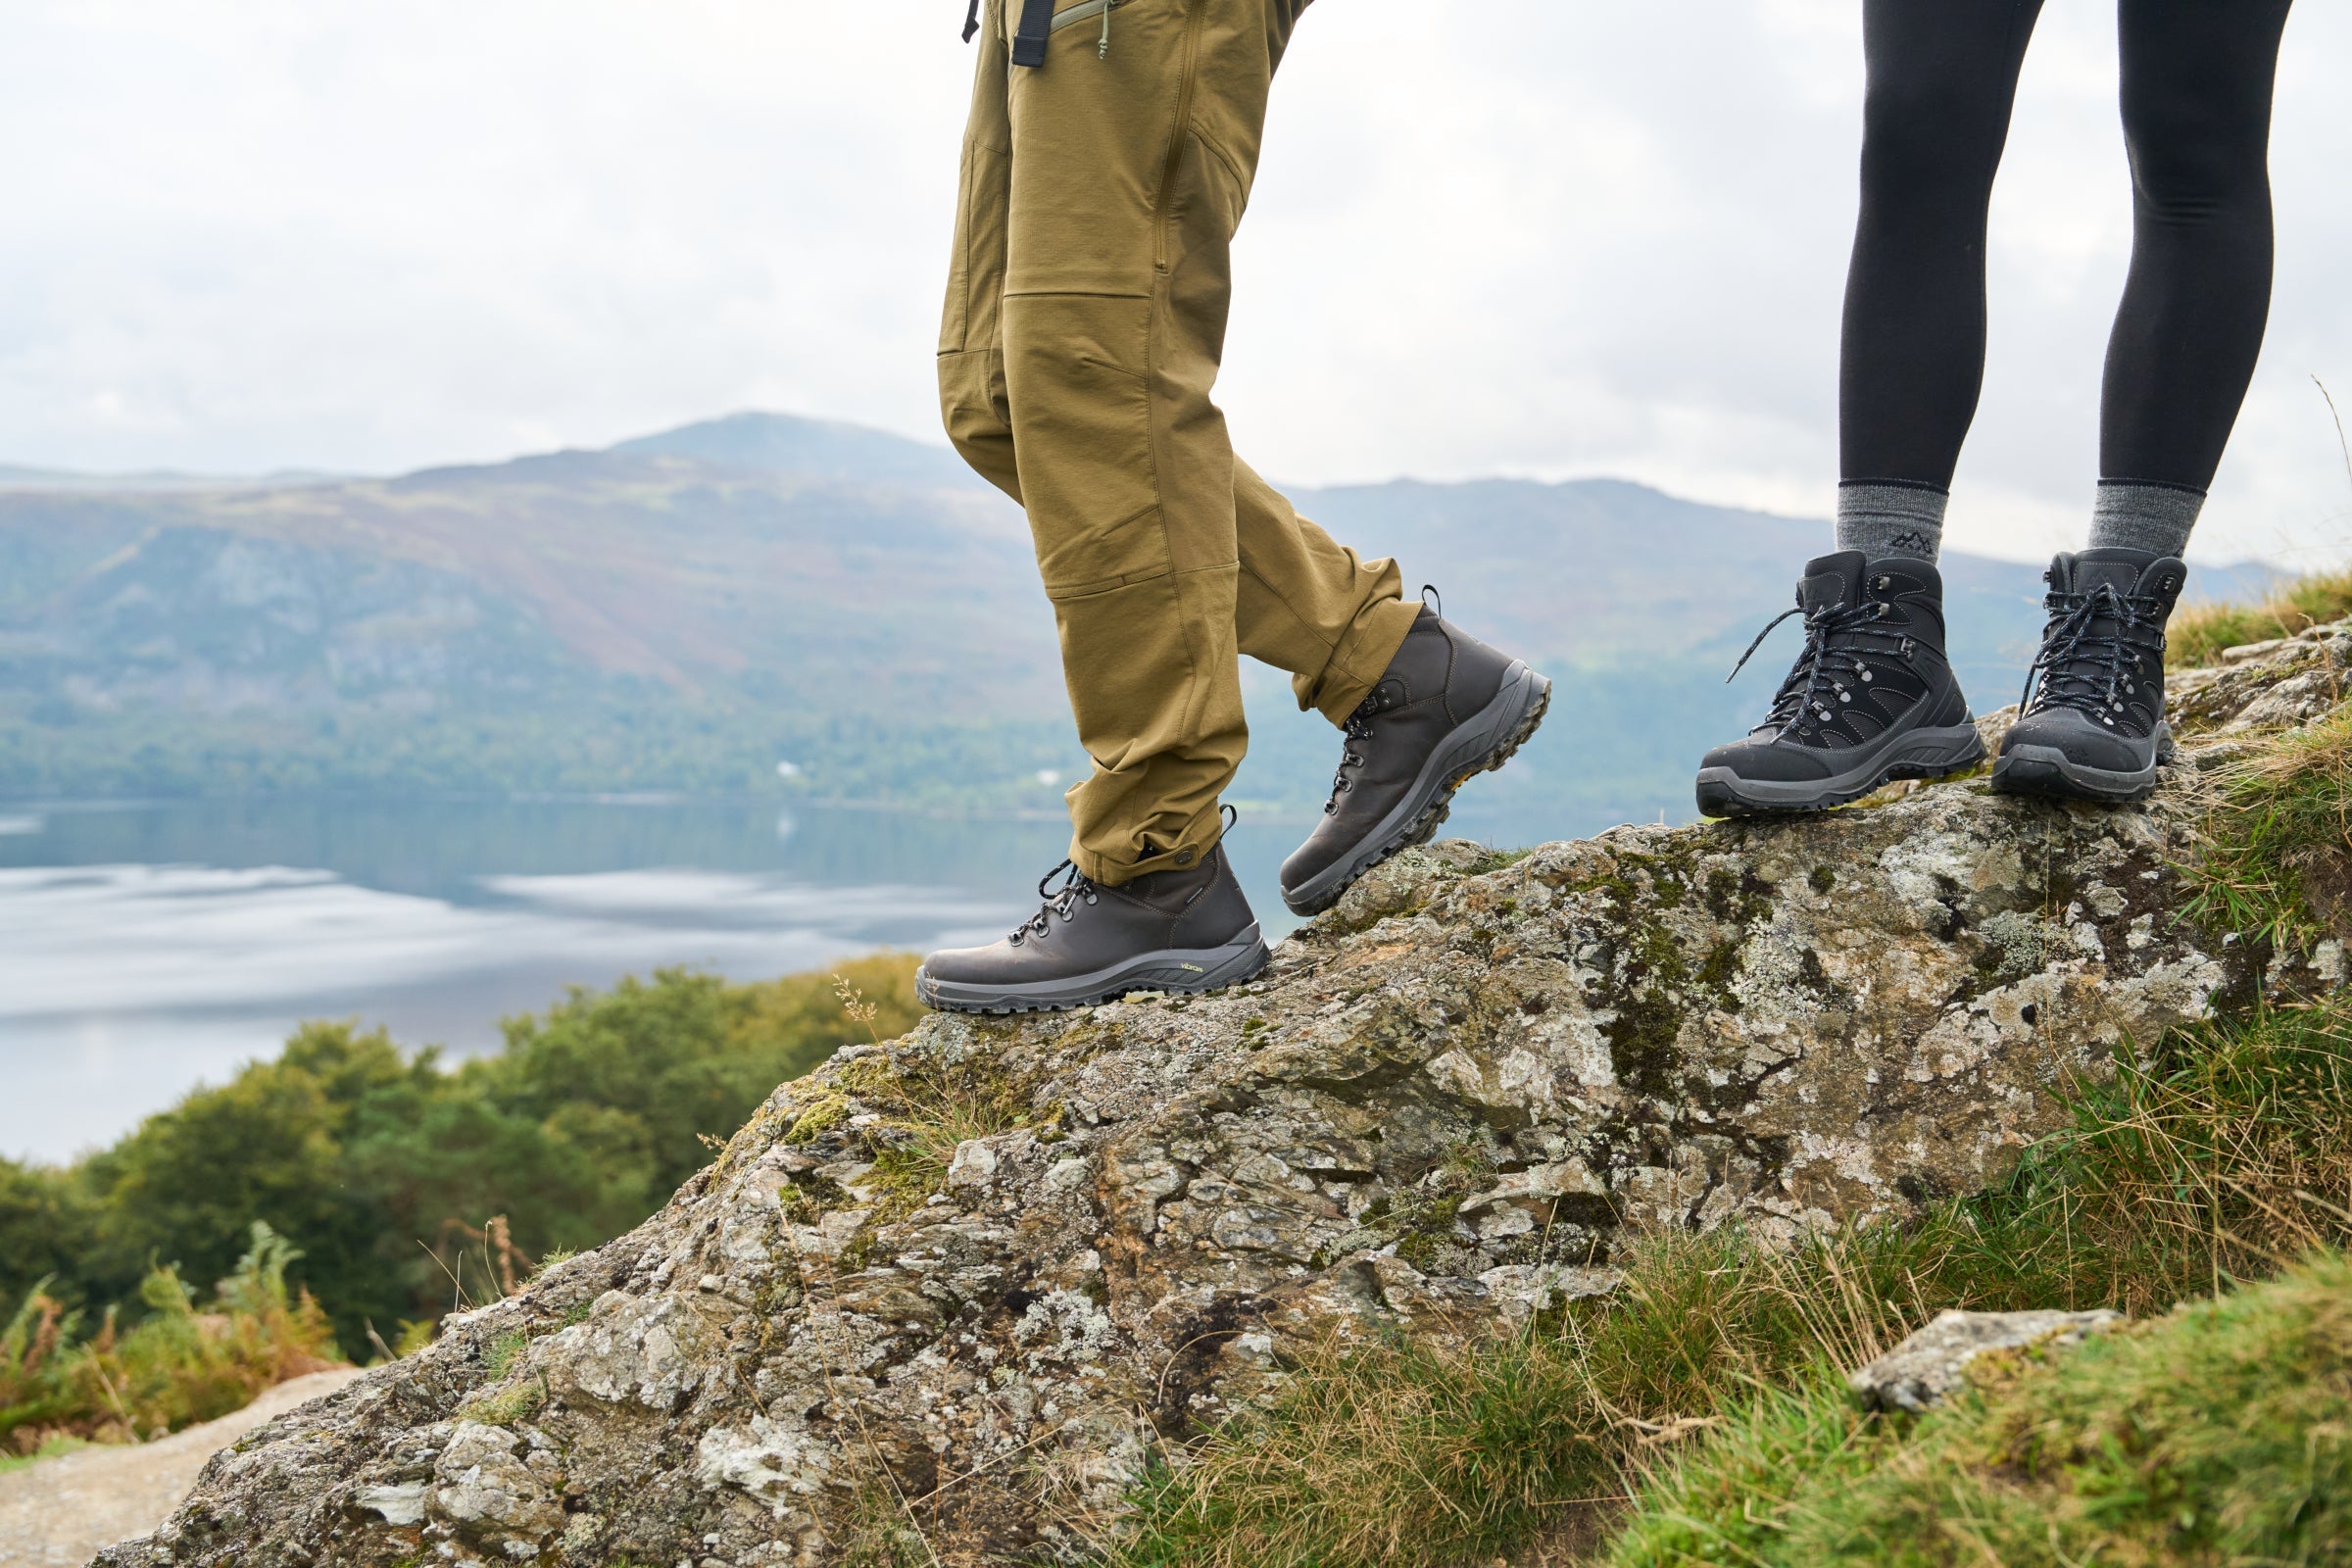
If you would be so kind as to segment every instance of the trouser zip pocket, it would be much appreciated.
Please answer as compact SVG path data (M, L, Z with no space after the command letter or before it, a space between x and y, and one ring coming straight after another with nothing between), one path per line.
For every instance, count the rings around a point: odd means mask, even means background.
M1106 57L1109 45L1110 13L1129 0L1078 0L1077 4L1057 10L1053 17L1050 30L1058 31L1067 26L1098 17L1102 18L1102 32L1099 47L1099 57Z

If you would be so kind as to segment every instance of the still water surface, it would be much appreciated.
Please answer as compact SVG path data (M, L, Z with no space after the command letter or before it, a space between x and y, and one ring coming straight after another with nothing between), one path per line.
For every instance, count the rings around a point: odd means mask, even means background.
M1035 906L1034 881L1063 854L1067 827L1055 820L975 822L770 803L693 801L335 801L0 805L0 1155L57 1160L111 1140L200 1082L220 1083L243 1061L270 1055L300 1019L352 1017L386 1025L403 1045L439 1044L460 1054L496 1049L500 1017L543 1008L571 985L599 986L662 965L691 964L741 979L766 978L882 948L916 949L993 939ZM1245 819L1230 838L1236 865L1269 938L1290 930L1274 875L1307 824ZM1446 831L1508 845L1590 831L1602 823L1514 820L1464 809Z

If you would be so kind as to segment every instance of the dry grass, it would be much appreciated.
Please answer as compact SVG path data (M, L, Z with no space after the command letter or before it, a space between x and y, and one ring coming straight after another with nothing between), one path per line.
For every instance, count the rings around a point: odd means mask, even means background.
M2352 615L2352 568L2338 571L2307 575L2279 587L2269 600L2257 606L2202 604L2180 608L2167 627L2167 666L2175 669L2216 664L2226 649L2282 637Z

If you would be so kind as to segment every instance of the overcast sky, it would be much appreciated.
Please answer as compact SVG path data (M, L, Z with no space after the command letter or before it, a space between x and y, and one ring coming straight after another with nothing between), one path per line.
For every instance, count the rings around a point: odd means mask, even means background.
M936 439L931 366L969 62L954 0L0 0L0 464L248 471L288 466L369 472L610 440L743 407L825 414ZM1262 469L1302 482L1491 474L1632 476L1691 497L1825 514L1835 477L1835 327L1853 207L1861 74L1857 0L1323 0L1304 20L1277 91L1261 176L1244 231L1223 398L1243 452ZM2129 242L2128 184L2115 114L2114 0L2048 0L1994 210L1992 366L1953 508L1957 545L2024 558L2079 542L2094 473L2097 370ZM2268 348L2197 552L2312 564L2352 555L2352 486L2314 373L2352 406L2352 120L2341 107L2352 7L2307 0L2290 24L2273 149L2280 226L2278 287Z

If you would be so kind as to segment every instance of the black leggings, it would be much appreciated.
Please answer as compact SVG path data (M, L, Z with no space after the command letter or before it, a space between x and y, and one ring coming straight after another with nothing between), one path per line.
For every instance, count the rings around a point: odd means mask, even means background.
M2121 0L2122 110L2134 192L2131 270L2107 352L2101 412L2101 477L2208 488L2254 370L2267 318L2274 253L2267 154L2276 59L2290 0ZM1888 480L1948 488L1981 390L1985 347L1984 258L1989 196L2007 133L2020 68L2042 0L1864 0L1868 84L1860 216L1844 303L1840 389L1841 473L1846 480Z

